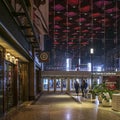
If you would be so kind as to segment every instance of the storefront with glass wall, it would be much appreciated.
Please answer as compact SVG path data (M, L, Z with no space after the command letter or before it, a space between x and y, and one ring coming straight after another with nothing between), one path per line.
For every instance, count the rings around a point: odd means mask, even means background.
M7 49L2 46L0 46L0 116L1 116L13 108L13 107L18 106L24 102L29 100L31 99L35 99L38 94L42 91L42 87L41 74L40 64L35 64L38 62L30 60L32 61L21 59L15 56L16 54L11 53L10 50L8 53ZM33 65L30 65L31 64ZM31 71L32 70L34 71Z
M4 89L3 84L4 80L3 82L4 76L3 72L4 74L4 68L3 70L4 66L4 56L3 52L4 54L4 50L0 45L0 115L3 114L3 102L4 98L3 95L4 97L3 93L3 89Z
M13 107L17 105L22 103L24 101L28 99L28 83L28 62L22 61L19 59L13 54L7 51L6 50L3 46L0 46L0 113L1 115L8 111Z
M85 79L87 82L90 88L90 79L88 78L75 78L71 77L65 78L59 77L55 78L57 77L43 77L42 80L43 81L42 88L44 92L73 92L75 90L74 86L74 82L77 80L81 86L81 84L83 79Z
M1 15L3 15L0 20L0 35L1 33L0 40L0 115L2 115L9 111L12 107L17 106L21 104L25 101L36 98L36 96L39 92L41 90L40 86L41 82L39 81L40 79L40 69L41 67L39 63L39 60L36 61L35 57L39 58L38 57L38 54L40 50L40 40L38 30L34 29L31 21L28 15L32 12L30 8L27 12L24 8L32 7L30 6L26 6L26 4L23 5L21 2L16 2L12 1L8 2L4 1L0 1ZM11 13L21 12L26 14L25 15L15 16ZM19 6L17 9L16 5ZM32 38L30 37L28 36L32 36ZM18 8L20 7L21 9ZM25 28L24 30L22 29Z

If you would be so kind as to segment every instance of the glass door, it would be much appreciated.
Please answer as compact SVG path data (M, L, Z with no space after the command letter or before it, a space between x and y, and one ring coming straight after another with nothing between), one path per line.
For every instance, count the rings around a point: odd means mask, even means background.
M49 91L54 91L54 80L50 79L49 82Z
M3 70L4 66L4 63L3 65L4 61L4 57L3 50L0 46L0 116L4 115L3 114L3 86L4 74L3 76L4 72L4 68Z
M44 78L43 81L43 91L48 91L48 79Z
M70 79L70 91L74 91L74 80L72 79Z
M6 100L7 104L6 102L7 105L6 106L7 108L5 109L9 110L12 106L13 108L13 67L12 63L6 62L6 94L7 100L6 98L7 102Z
M62 80L62 90L65 91L66 91L67 87L67 81L66 80Z
M56 91L61 91L61 79L56 79Z

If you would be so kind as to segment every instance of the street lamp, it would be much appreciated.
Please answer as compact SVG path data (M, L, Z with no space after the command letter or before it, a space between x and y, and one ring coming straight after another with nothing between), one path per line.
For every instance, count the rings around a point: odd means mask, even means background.
M90 48L90 54L94 54L94 49L92 48Z
M90 48L91 61L91 89L93 86L93 59L94 49L92 48Z

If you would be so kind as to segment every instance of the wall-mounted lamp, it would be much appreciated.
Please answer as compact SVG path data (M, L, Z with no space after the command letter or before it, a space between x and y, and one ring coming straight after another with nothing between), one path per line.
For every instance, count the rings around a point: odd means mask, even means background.
M6 53L6 59L9 60L10 60L11 53L10 55L10 53Z
M10 53L7 53L7 56L10 56Z

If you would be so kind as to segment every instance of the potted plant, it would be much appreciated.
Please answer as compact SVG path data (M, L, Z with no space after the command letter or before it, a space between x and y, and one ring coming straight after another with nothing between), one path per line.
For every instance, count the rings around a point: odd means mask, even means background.
M97 91L96 86L97 88L97 83L95 81L93 84L93 89L90 89L89 92L91 93L92 97L92 99L96 99L94 98L96 97L98 92Z
M94 84L93 89L90 90L90 94L91 93L93 97L91 98L95 99L96 96L100 96L102 91L103 91L102 84Z
M112 106L112 98L109 92L103 92L102 95L102 99L103 97L102 101L102 105L105 106Z
M108 89L105 83L103 83L95 85L93 89L91 90L97 95L95 96L99 96L98 97L99 102L102 102L102 105L105 106L111 106L112 98L113 90Z

